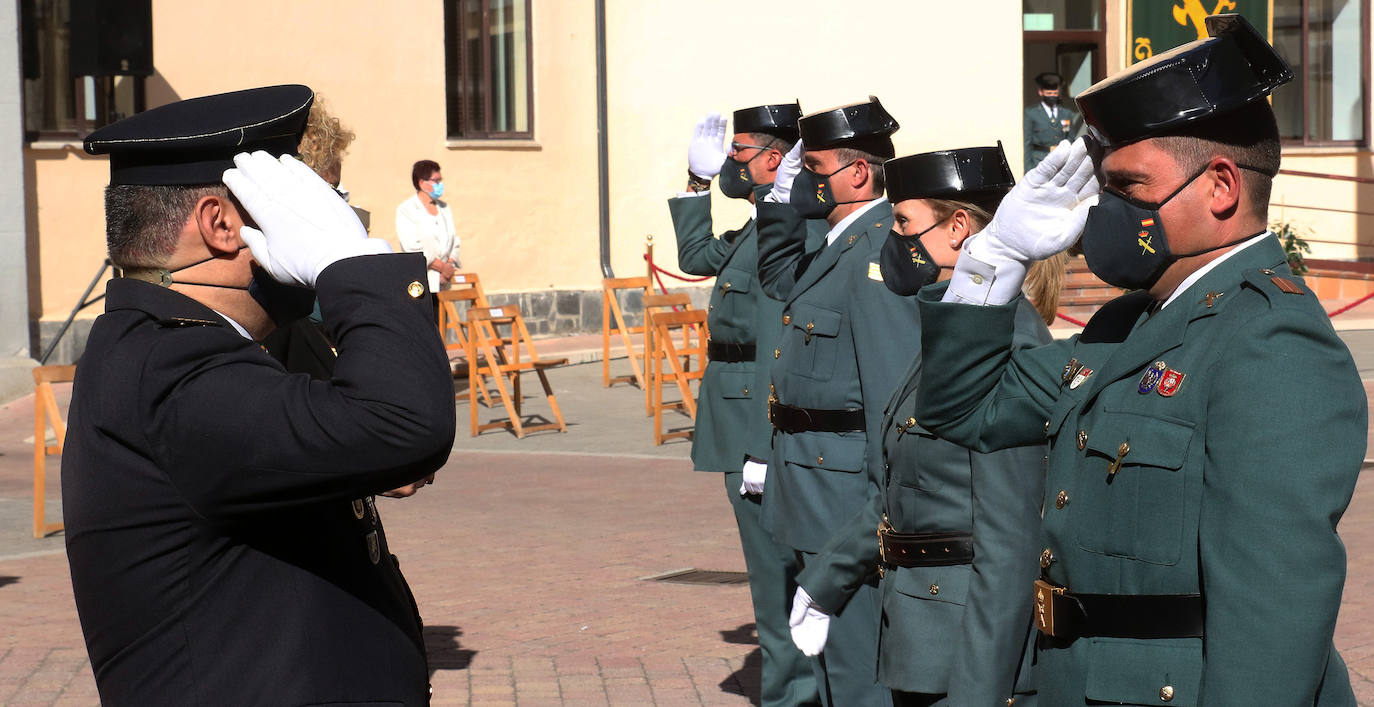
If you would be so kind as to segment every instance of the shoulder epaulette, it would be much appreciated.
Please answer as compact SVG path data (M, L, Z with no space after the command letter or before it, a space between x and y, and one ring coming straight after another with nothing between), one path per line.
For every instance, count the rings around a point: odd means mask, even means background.
M167 318L158 320L156 323L160 328L182 328L212 326L221 326L221 323L215 321L190 318Z

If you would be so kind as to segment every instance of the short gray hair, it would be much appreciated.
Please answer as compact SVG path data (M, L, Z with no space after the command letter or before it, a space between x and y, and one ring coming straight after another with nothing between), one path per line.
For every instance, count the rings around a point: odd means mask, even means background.
M175 249L177 240L196 203L204 196L228 196L227 188L219 184L183 186L143 185L110 185L105 191L106 235L109 258L118 267L155 267L163 265Z

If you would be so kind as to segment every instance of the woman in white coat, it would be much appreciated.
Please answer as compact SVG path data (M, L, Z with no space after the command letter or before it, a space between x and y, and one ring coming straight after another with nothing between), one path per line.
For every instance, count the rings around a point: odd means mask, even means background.
M403 202L396 208L396 232L402 249L407 252L422 252L427 259L429 287L432 292L447 289L453 276L460 266L458 257L460 241L456 234L453 217L448 205L442 199L444 187L440 166L432 160L422 160L415 163L412 169L412 183L417 193Z

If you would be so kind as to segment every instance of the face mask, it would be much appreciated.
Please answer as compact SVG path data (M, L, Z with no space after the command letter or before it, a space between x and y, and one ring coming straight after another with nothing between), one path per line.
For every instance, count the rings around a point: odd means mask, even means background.
M1146 290L1153 287L1169 266L1180 259L1203 254L1231 246L1249 239L1253 234L1222 244L1189 253L1171 253L1159 210L1210 168L1210 163L1194 174L1159 203L1148 203L1131 198L1112 188L1104 188L1097 204L1089 210L1081 242L1084 257L1091 272L1108 284L1128 290ZM1236 165L1241 169L1265 172L1255 167Z
M443 182L437 182L434 186L432 191L428 192L428 195L433 199L439 199L444 194L445 186Z
M837 206L841 204L859 203L863 200L836 202L830 186L829 178L855 164L855 160L826 175L821 175L807 168L803 167L794 180L788 202L802 217L815 219L824 218Z
M316 297L315 291L301 287L286 285L278 282L256 264L252 266L254 276L246 290L263 309L277 326L281 327L308 316L313 313Z
M1056 105L1060 102L1060 98L1057 96L1043 96L1042 101L1048 105L1052 106Z
M913 236L903 236L895 230L891 230L880 252L880 264L883 281L889 290L900 296L914 296L921 288L938 280L940 269L921 241L921 237L940 224L943 220Z
M748 161L740 162L732 156L727 156L720 173L719 185L723 194L730 198L748 198L756 184L748 170L748 164L766 152L768 147L775 143L775 138L762 147L766 149L755 149L755 153Z

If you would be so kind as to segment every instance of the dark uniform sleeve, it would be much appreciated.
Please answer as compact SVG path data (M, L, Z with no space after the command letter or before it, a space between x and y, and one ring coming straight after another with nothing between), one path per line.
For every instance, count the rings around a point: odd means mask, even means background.
M1291 307L1246 317L1228 341L1221 342L1216 370L1198 377L1210 382L1207 414L1206 457L1199 525L1201 583L1206 596L1203 681L1199 705L1307 705L1329 701L1317 698L1331 661L1340 666L1331 642L1342 594L1347 556L1335 528L1351 498L1366 448L1367 408L1363 387L1349 352L1316 308ZM1279 306L1303 303L1299 297L1274 291Z
M671 198L668 203L676 235L679 267L686 273L701 276L714 276L718 274L728 249L726 239L714 237L711 210L711 195L704 196Z
M1070 355L1075 339L1056 341L1040 346L1016 348L1013 343L1014 322L1020 297L1005 305L984 307L939 301L948 285L941 283L924 288L918 295L922 325L923 378L917 394L916 416L921 425L939 436L976 451L985 452L1044 441L1045 422L1059 392L1062 367Z
M808 236L808 223L791 205L761 201L757 204L758 248L758 274L761 286L767 295L777 300L786 300L797 280L800 264L805 253Z
M422 255L406 254L355 257L330 265L318 278L318 293L328 333L339 349L332 381L315 381L305 374L289 374L252 343L226 348L224 328L200 327L166 330L167 345L157 347L144 365L141 388L151 423L148 434L160 469L166 470L178 491L201 516L214 519L287 508L314 501L350 498L381 492L420 479L445 463L456 429L452 382L445 353L433 322L431 298L410 296L411 284L426 281Z
M951 664L949 704L984 705L1002 704L1013 691L1031 623L1031 588L1038 571L1037 550L1040 516L1045 483L1045 444L1036 444L987 453L970 452L974 554L961 631L964 638ZM1030 304L1023 300L1018 312L1014 347L1030 347L1050 342L1048 329Z

